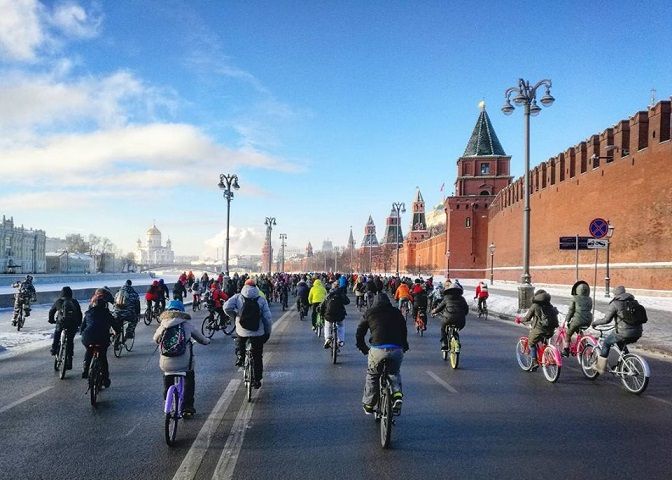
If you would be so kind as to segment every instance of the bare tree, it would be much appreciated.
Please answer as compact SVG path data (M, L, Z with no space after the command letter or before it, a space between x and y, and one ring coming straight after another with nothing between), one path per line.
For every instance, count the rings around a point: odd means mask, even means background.
M65 236L66 247L69 252L76 253L84 254L89 252L90 247L87 241L79 234L70 234Z

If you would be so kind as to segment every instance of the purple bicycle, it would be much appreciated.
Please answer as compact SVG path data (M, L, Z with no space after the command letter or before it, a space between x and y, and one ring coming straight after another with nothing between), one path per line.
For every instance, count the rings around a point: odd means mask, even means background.
M173 446L176 438L179 420L183 418L184 398L184 389L186 372L167 372L163 375L173 377L173 384L168 388L165 400L164 408L165 418L165 439L168 446Z

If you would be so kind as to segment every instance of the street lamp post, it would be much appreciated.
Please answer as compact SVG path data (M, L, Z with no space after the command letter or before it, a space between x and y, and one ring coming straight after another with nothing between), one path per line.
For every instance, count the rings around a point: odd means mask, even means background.
M606 259L605 285L605 297L610 297L610 247L611 239L614 233L615 228L609 221L608 224L607 240Z
M537 116L541 110L536 100L537 89L542 86L547 90L540 100L541 104L546 107L552 105L555 99L550 93L552 83L550 79L544 79L531 87L529 82L519 78L518 86L509 88L505 92L505 103L501 111L508 116L516 109L511 103L511 95L515 93L513 101L517 106L524 106L525 129L524 174L524 199L523 222L523 272L518 292L519 310L525 309L530 307L534 290L531 284L531 277L529 269L530 247L530 181L529 177L530 163L530 116Z
M285 241L287 238L287 234L283 233L281 233L279 237L281 240L281 270L284 274L285 270L285 245L286 247Z
M271 242L272 236L272 226L276 225L276 221L275 217L265 217L265 223L267 230L267 239L269 247L268 270L269 277L272 270L272 246Z
M334 247L335 261L334 269L334 273L336 273L338 270L338 263L339 247Z
M226 275L229 276L229 244L230 238L229 239L230 224L230 203L234 196L232 189L239 189L238 178L236 174L220 174L220 180L218 187L223 190L223 195L227 202L227 212L226 235L225 271Z
M447 271L446 278L449 279L450 277L450 257L451 253L450 250L447 250L446 252L447 264Z
M394 211L396 211L396 224L397 222L395 235L396 251L396 275L398 278L400 274L399 267L399 240L400 218L400 213L405 213L405 203L401 202L394 202L392 205Z
M490 271L490 285L493 285L494 281L494 259L495 247L496 249L494 242L493 242L489 245L490 257L490 262L491 266Z
M353 257L354 249L354 244L350 244L349 246L350 250L350 273L354 273ZM352 226L350 226L351 231L352 230Z

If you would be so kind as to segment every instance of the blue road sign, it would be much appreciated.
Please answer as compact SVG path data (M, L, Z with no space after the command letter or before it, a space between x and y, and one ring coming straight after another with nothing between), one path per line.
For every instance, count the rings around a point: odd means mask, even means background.
M602 238L606 236L608 232L608 222L602 218L596 218L591 221L589 227L589 231L593 238Z

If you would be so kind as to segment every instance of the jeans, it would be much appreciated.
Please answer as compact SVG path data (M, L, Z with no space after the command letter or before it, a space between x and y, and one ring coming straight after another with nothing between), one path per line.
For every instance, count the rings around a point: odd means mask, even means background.
M334 322L336 325L338 341L343 342L345 338L343 321L338 322ZM325 319L324 330L324 337L325 341L332 339L331 332L332 322L326 321Z
M378 403L379 393L379 380L381 364L382 360L387 360L388 372L391 388L393 393L402 392L402 385L400 372L400 368L403 358L403 350L400 348L387 349L375 348L370 348L368 355L368 361L367 372L362 403L368 405L374 406Z
M605 338L604 343L600 355L602 357L608 357L610 349L614 344L618 344L621 349L627 344L633 343L637 341L640 337L624 337L620 334L612 330Z

